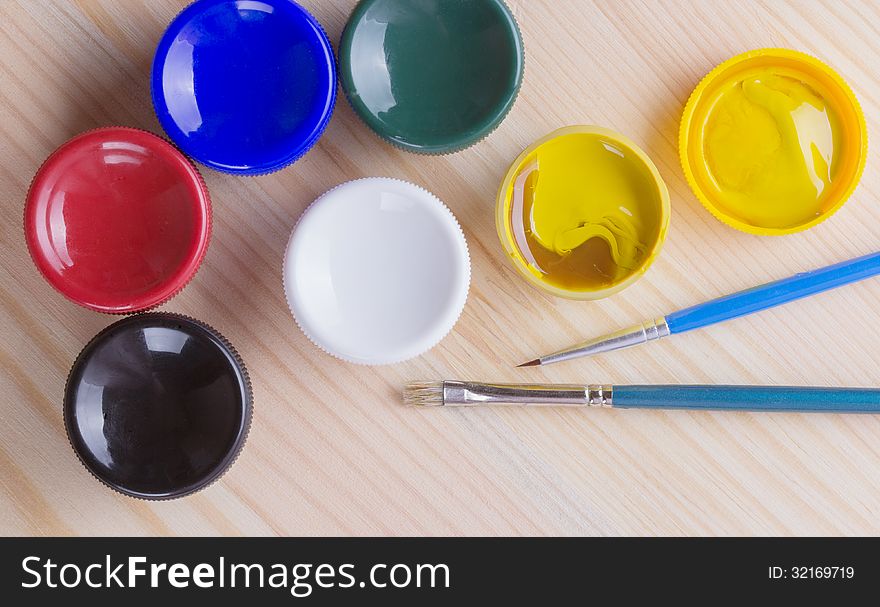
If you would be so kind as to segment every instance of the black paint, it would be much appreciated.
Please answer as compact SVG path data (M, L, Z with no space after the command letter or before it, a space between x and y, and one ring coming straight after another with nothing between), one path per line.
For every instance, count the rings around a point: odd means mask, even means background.
M251 419L251 390L244 365L222 336L203 323L170 313L149 313L126 318L101 331L83 350L72 367L65 394L64 410L65 424L70 441L85 466L102 481L124 494L149 499L164 499L183 496L203 488L221 476L234 460L244 442Z

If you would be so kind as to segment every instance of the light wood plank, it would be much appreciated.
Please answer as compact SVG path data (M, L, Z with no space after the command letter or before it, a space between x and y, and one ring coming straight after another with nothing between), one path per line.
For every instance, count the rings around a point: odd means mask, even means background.
M0 435L0 533L9 534L877 534L880 530L880 419L875 417L527 410L416 411L399 406L399 389L406 380L454 377L484 380L643 383L696 382L880 386L880 281L870 281L648 347L545 369L514 370L511 365L569 342L762 282L869 252L878 248L880 177L874 150L858 192L836 217L806 233L780 238L755 237L733 231L712 218L689 191L678 163L676 140L681 107L700 78L720 61L751 48L780 45L813 53L832 65L850 82L862 102L872 134L878 130L880 91L874 68L880 63L880 8L876 2L784 2L509 0L526 37L527 77L515 109L499 130L473 149L438 159L399 152L372 135L341 98L330 126L315 150L291 168L260 178L237 178L204 171L214 200L215 233L205 264L194 281L165 308L201 318L224 332L240 350L254 377L256 412L251 436L239 461L220 483L189 499L151 504L117 496L93 481L77 462L64 437L59 404L67 369L84 342L114 319L77 308L52 291L29 261L21 232L22 202L31 177L45 156L67 138L88 128L119 123L160 132L149 101L148 74L155 43L185 0L3 0L0 4ZM291 227L309 201L344 180L370 175L404 178L429 188L449 205L463 224L474 262L470 301L456 329L430 354L397 366L365 369L337 361L316 350L294 325L284 302L280 281L281 258ZM592 122L625 132L654 158L673 196L673 218L665 250L643 281L602 303L580 303L551 298L530 287L508 266L494 232L494 193L510 161L533 140L562 125ZM354 0L302 0L337 41Z

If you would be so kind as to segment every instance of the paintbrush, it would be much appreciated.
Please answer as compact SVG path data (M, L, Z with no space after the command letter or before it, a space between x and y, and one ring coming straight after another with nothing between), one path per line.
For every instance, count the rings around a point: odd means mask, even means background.
M404 387L403 398L405 405L418 407L504 405L512 406L575 407L597 407L631 409L667 409L790 412L880 413L880 389L868 388L830 388L822 387L699 385L632 385L628 386L544 384L492 384L456 381L411 382Z
M663 317L596 339L590 340L519 365L520 367L546 365L566 360L608 352L641 344L674 334L682 333L756 312L877 275L880 271L880 252L878 252L755 287L674 312Z

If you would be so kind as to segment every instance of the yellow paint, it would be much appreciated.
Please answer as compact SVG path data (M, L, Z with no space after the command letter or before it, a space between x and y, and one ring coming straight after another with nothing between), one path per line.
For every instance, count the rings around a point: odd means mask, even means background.
M645 270L658 250L668 224L668 194L654 166L634 144L611 132L593 127L573 127L554 134L531 147L512 165L499 196L499 232L507 250L518 267L530 280L560 295L581 298L594 298L607 295L629 284Z
M796 225L821 215L825 210L838 163L841 135L840 123L835 112L821 95L803 82L768 69L759 69L723 90L707 116L704 135L704 150L707 166L716 186L719 201L749 223L782 227Z
M764 49L741 54L716 67L696 88L685 109L680 132L680 152L685 175L700 201L717 217L735 228L758 234L787 234L814 226L835 212L852 193L861 175L867 152L867 136L864 118L856 98L841 77L823 63L807 55L785 49Z

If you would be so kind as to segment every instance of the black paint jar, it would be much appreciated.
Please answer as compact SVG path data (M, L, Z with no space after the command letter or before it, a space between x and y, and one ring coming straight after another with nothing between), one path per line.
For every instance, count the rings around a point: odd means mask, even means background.
M246 439L252 416L252 394L247 372L238 354L224 337L204 323L179 315L161 312L126 317L103 330L87 344L74 363L67 381L64 402L64 421L69 440L84 466L103 483L125 495L152 500L178 498L195 492L217 480L233 463Z

